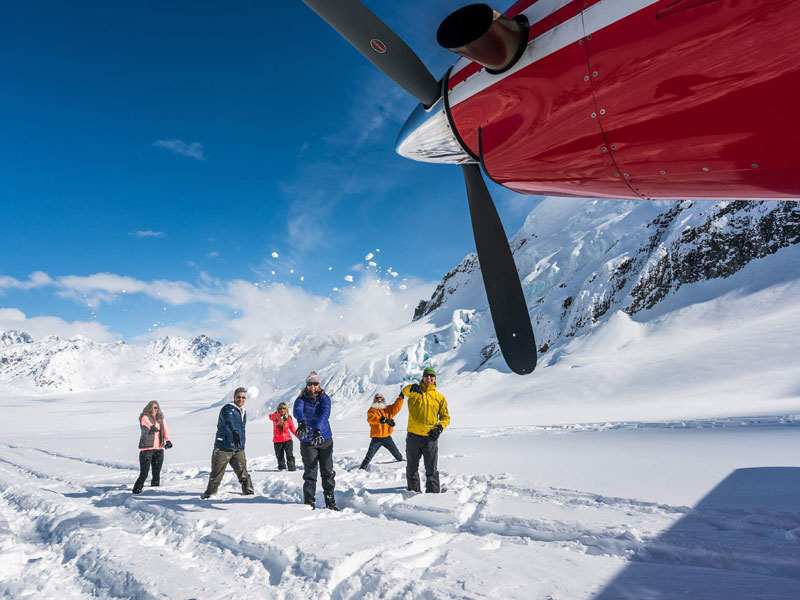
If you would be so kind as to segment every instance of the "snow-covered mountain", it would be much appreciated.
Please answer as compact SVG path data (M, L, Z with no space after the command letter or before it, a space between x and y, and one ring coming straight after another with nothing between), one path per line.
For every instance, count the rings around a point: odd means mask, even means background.
M0 334L0 340L17 340L16 342L0 345L0 382L12 383L22 387L34 387L52 391L85 391L118 387L134 383L141 383L144 378L182 378L187 381L224 380L237 349L217 342L204 335L191 339L176 337L165 337L142 346L129 345L122 342L108 343L95 342L83 336L76 336L68 339L52 336L34 342L27 333L10 331Z
M14 330L0 332L0 348L16 344L32 343L33 341L31 337L28 333Z
M34 343L25 333L7 332L0 337L0 383L65 391L94 390L122 386L145 379L223 386L221 397L234 385L257 385L265 409L294 395L310 369L318 370L329 393L337 395L337 416L360 413L375 389L391 388L418 377L424 365L433 364L451 384L483 385L502 380L504 386L547 386L549 368L594 346L600 357L634 339L669 331L686 336L674 321L689 311L706 327L728 330L734 301L760 303L751 313L761 317L779 308L800 306L792 292L749 300L752 294L786 284L800 284L800 267L796 258L800 240L800 205L795 202L655 202L551 198L539 203L510 241L534 326L541 358L536 373L523 379L508 372L496 343L475 253L469 254L445 276L430 298L420 302L410 319L391 332L357 337L293 328L278 332L265 332L261 342L250 346L220 344L203 335L193 339L166 337L144 346L98 343L81 337L65 340L53 336ZM708 339L692 338L700 356ZM626 366L635 368L636 356L626 359ZM715 301L713 314L701 311ZM728 358L717 357L714 365L724 365ZM781 325L795 331L800 323Z

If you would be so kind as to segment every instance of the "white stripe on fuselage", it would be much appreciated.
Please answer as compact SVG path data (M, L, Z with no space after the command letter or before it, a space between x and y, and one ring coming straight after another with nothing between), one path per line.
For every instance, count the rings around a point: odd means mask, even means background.
M655 3L660 0L604 0L530 41L521 58L511 69L499 75L493 75L482 69L454 87L450 92L449 103L454 106L509 76L587 36L592 34ZM564 0L543 0L535 3L522 13L528 17L531 23L535 23L568 3ZM528 16L529 11L542 4L541 11ZM549 9L551 10L541 16L535 17ZM461 58L466 64L472 62Z
M520 13L526 17L530 26L532 26L567 5L574 0L539 0ZM461 58L454 66L451 77L456 73L473 62L466 58Z

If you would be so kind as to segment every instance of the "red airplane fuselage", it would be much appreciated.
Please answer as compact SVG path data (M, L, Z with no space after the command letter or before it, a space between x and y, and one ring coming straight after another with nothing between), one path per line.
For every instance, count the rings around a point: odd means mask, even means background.
M477 63L461 58L450 72L446 90L451 123L466 150L481 158L486 173L501 185L525 194L634 198L784 198L800 196L800 0L521 0L504 13L508 18L523 13L530 23L529 41L522 58L507 72L493 76Z

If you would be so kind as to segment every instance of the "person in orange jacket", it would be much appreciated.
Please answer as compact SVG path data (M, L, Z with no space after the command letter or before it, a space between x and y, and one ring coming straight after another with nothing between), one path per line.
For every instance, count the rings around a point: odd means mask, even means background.
M273 423L273 442L279 470L287 469L290 471L296 471L295 458L293 451L293 443L291 434L296 434L295 427L291 416L288 411L288 407L285 402L281 402L278 406L276 412L268 416Z
M397 461L405 460L391 437L395 424L393 418L402 409L404 398L399 396L392 405L387 405L382 394L377 393L372 404L367 413L367 420L370 425L370 433L371 441L365 457L360 465L360 469L367 470L371 460L381 447L385 447Z

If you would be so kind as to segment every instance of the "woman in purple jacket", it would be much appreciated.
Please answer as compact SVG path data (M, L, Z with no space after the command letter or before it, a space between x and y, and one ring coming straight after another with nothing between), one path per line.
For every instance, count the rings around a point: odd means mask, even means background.
M326 508L337 511L334 495L335 483L333 465L333 441L329 421L331 406L331 400L320 386L320 379L316 371L312 371L306 379L306 383L294 405L293 412L298 424L296 434L300 442L301 455L304 467L303 502L315 508L316 484L318 469L322 477L322 485Z

